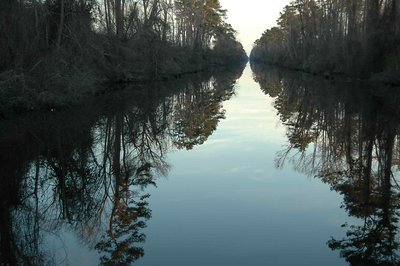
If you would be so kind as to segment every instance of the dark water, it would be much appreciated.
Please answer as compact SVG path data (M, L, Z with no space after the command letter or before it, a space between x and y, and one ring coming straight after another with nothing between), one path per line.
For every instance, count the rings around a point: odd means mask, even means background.
M0 122L0 170L1 174L0 211L1 265L273 265L395 265L399 264L397 231L400 202L398 175L400 148L398 140L400 94L395 89L369 84L327 80L258 66L223 70L210 74L186 77L182 80L128 88L66 113L34 114Z

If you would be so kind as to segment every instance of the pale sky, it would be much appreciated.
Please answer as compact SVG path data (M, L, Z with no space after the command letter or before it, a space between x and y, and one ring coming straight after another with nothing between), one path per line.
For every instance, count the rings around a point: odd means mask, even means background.
M245 50L249 54L252 48L254 41L260 37L265 30L276 25L276 21L280 13L285 5L289 4L290 0L220 0L221 5L223 8L228 10L228 21L238 33L238 39L243 45Z

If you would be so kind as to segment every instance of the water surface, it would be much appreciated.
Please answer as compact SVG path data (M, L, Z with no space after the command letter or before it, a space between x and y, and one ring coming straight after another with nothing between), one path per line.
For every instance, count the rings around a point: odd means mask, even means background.
M398 262L397 233L398 187L396 181L399 150L397 143L398 116L397 101L390 89L341 81L332 81L259 66L247 67L242 71L240 67L212 73L186 77L181 80L134 87L100 98L84 107L67 113L36 114L3 121L0 137L2 182L1 191L1 259L7 264L64 265L134 264L141 265L349 265L375 265L379 264L394 265Z
M317 180L298 173L289 165L283 169L276 169L275 164L276 155L287 143L286 132L273 105L273 99L262 92L259 85L253 80L251 71L248 66L237 83L234 97L223 104L226 118L219 123L217 131L204 144L189 151L178 151L168 155L171 168L168 178L159 180L150 200L153 212L153 216L147 227L146 256L139 262L143 265L344 265L337 253L331 251L325 244L331 235L344 236L340 224L346 220L346 213L340 209L341 196L330 191L329 185L324 184Z

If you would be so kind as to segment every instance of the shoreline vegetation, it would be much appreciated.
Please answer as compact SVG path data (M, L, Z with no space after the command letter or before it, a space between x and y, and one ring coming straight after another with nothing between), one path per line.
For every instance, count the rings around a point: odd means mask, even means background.
M338 76L383 83L395 86L400 86L400 4L395 0L372 1L366 0L331 1L327 0L294 0L282 10L277 21L277 26L266 30L259 39L255 41L250 57L251 62L259 62L283 67L318 75L322 75L329 79Z
M242 62L248 59L243 47L236 39L236 32L226 21L226 12L217 0L107 0L103 1L85 0L39 0L35 1L21 0L0 1L0 71L0 116L13 112L23 112L40 109L51 109L83 104L88 98L105 93L113 86L106 85L177 79L183 74L194 73L221 66Z

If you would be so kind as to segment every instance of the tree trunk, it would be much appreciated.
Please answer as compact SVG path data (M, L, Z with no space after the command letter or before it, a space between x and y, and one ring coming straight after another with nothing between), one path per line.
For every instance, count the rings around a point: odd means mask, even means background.
M116 32L117 38L121 40L123 37L123 20L122 7L121 0L115 0L115 16Z
M109 17L109 13L108 0L104 0L104 8L105 18L106 28L108 35L110 32L110 28Z
M60 16L59 23L57 38L56 45L57 52L59 52L61 44L62 34L64 25L65 5L64 0L61 0Z
M356 15L357 7L357 0L348 0L348 8L349 12L348 17L348 36L351 40L355 39L357 35L356 26L357 19Z

